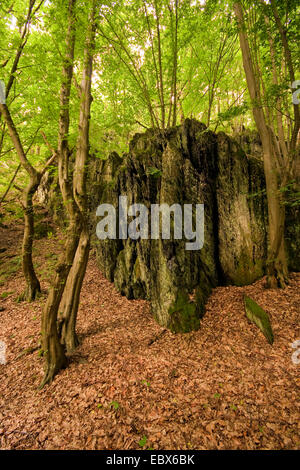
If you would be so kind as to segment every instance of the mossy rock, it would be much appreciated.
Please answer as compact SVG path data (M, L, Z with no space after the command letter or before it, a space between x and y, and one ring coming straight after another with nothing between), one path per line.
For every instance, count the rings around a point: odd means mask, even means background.
M232 280L235 286L240 286L249 285L264 275L264 259L257 259L253 263L253 258L245 250L241 252L240 256L237 261L236 269L232 276Z
M271 324L268 315L254 300L249 297L245 295L244 298L245 311L247 317L250 321L255 323L262 332L270 344L273 344L274 338Z
M152 204L205 204L205 241L202 250L186 250L185 241L173 238L174 216L171 217L171 240L160 239L156 240L97 240L97 259L100 268L108 279L114 282L118 290L129 298L144 298L149 299L154 317L160 325L175 332L186 332L198 329L205 310L205 305L212 289L218 285L241 285L250 284L265 274L267 251L267 227L268 223L263 164L256 152L246 150L247 156L237 142L222 133L217 135L195 120L188 119L180 126L174 127L163 133L159 130L149 130L142 134L135 134L129 145L129 151L120 158L116 153L105 161L96 161L89 178L91 217L93 226L97 224L96 209L100 203L114 204L118 215L119 195L127 195L129 205L142 202L149 210ZM287 207L287 225L293 229L286 232L288 256L294 270L299 266L299 225L295 224L298 213L295 209L290 215ZM263 330L264 321L252 313L251 319ZM252 144L250 136L246 143Z
M186 333L194 330L198 330L200 325L200 318L198 310L196 303L190 301L188 294L184 292L179 291L175 302L169 309L170 320L168 327L173 333Z

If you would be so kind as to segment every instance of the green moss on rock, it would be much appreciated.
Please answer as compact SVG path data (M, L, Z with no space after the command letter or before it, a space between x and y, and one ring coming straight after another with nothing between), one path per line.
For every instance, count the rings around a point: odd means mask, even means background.
M252 322L254 322L262 332L270 344L273 344L274 338L272 329L268 314L252 299L245 295L244 300L245 310L247 318Z
M264 259L254 261L253 263L253 259L246 251L242 251L238 260L237 265L233 274L232 278L234 285L241 286L248 285L260 278L264 275Z
M185 333L190 331L199 329L200 323L200 319L199 312L197 306L195 302L190 301L189 297L187 293L179 290L176 300L173 305L169 308L170 321L168 327L172 332L177 333Z

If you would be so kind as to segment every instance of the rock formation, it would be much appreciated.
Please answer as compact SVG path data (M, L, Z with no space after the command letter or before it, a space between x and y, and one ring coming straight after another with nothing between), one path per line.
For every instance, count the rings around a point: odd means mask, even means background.
M92 190L93 234L97 223L95 215L96 207L103 203L112 203L118 212L119 195L127 195L129 205L141 202L150 209L151 204L205 204L204 247L197 251L186 251L186 239L154 240L99 240L94 237L99 267L107 278L112 281L120 292L130 298L144 298L150 300L152 311L158 323L174 332L186 332L199 328L200 320L204 313L206 301L213 287L222 284L244 285L252 282L264 275L267 252L267 209L263 168L255 143L255 155L246 154L238 143L223 133L215 134L196 120L186 120L182 125L164 132L149 130L143 134L136 134L130 144L129 152L121 158L115 152L106 160L95 159L89 176ZM292 256L291 265L294 270L299 269L299 254L296 260L294 255L299 252L299 238L292 237L299 229L294 224L296 213L289 214L290 220L287 232L292 240L288 247L288 253Z

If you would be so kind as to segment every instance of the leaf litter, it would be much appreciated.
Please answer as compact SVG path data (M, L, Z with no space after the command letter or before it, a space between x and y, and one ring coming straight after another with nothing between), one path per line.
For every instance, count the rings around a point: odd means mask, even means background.
M185 334L173 334L159 326L152 317L148 303L143 300L129 300L119 294L112 283L108 282L100 272L92 252L83 286L77 324L80 346L69 358L69 367L58 374L51 385L38 390L43 374L43 359L36 348L39 341L41 312L46 293L35 303L16 302L16 298L22 291L24 284L20 268L0 286L0 292L14 292L0 299L2 310L0 314L0 339L6 343L7 364L0 364L0 449L6 449L183 449L300 449L299 366L292 361L292 343L300 338L300 273L291 273L289 286L284 290L265 290L263 279L244 287L229 286L215 288L208 302L206 314L198 331ZM269 313L274 335L274 345L269 345L257 326L249 323L245 315L243 301L244 295L250 296ZM56 254L58 247L57 238L36 240L35 257L39 264L38 274L45 265L50 253ZM1 229L1 239L9 240L7 253L19 250L21 230L17 238L14 229ZM44 291L50 286L48 274L41 280Z

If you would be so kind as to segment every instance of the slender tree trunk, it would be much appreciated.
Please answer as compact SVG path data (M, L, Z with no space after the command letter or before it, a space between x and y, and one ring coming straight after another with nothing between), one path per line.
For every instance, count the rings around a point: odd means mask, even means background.
M267 125L264 113L261 104L261 99L259 85L256 81L250 50L249 43L244 21L242 7L239 1L234 4L235 14L237 18L239 29L239 36L244 68L249 92L252 103L253 114L262 142L263 151L264 169L266 181L266 185L268 206L269 230L269 250L267 264L267 287L284 287L287 280L287 267L284 244L284 233L285 213L280 194L278 176L275 163L276 155L271 132Z
M173 56L173 65L171 86L170 93L170 97L169 112L167 124L168 129L171 125L174 127L176 126L177 118L177 102L178 98L177 87L177 78L178 56L178 0L175 0L175 29L173 22L173 7L169 4L170 17L171 29L171 33L173 40L172 50Z
M284 133L284 129L282 119L282 115L280 111L281 109L281 99L279 96L276 101L276 112L275 110L276 115L277 129L280 146L281 152L285 160L287 160L288 154L286 143L286 139ZM272 64L272 68L273 84L278 85L278 80L276 66L276 61L274 43L271 35L269 29L268 30L268 36L270 47L270 52ZM268 28L269 25L269 21L268 16L264 18Z
M66 283L74 258L78 244L78 236L75 234L79 224L75 218L69 227L69 234L65 246L65 250L61 257L57 268L54 282L47 299L42 319L42 347L46 360L45 374L41 385L41 389L47 383L51 382L56 373L67 365L67 360L63 346L60 341L57 326L57 313L62 298Z
M212 106L214 98L214 91L213 89L209 95L208 111L207 122L207 126L208 128L210 124L211 114Z
M281 20L274 0L271 0L271 5L273 13L274 18L280 34L283 46L284 52L285 61L289 72L289 76L291 84L295 81L295 74L292 59L291 51L288 42L287 35L287 31L281 22ZM291 151L294 152L297 146L297 142L300 126L300 113L298 104L293 104L294 114L294 125L292 133L291 142Z
M73 9L75 1L70 0L69 7L69 27L67 36L68 52L68 59L65 63L64 73L65 77L61 91L61 106L59 152L59 178L61 190L70 221L65 248L60 260L55 280L47 300L43 315L42 327L43 337L43 348L45 352L46 362L45 374L41 387L50 382L58 371L65 366L67 362L65 350L71 351L76 347L78 342L75 329L81 289L88 259L89 247L89 232L86 220L86 185L87 163L89 152L89 125L91 100L91 85L94 45L96 1L93 0L84 56L84 66L81 87L81 94L79 124L79 132L75 162L73 173L73 185L69 179L68 164L68 145L67 138L69 130L69 100L73 70L74 46L74 32Z
M90 248L88 227L85 227L82 231L73 264L69 274L64 292L64 295L60 307L60 315L58 320L59 328L60 340L69 354L75 350L79 343L76 333L76 322L81 290L89 256L89 248Z
M89 255L90 239L87 215L87 192L86 188L87 168L89 153L89 132L90 110L92 100L91 93L91 86L94 46L95 24L94 20L95 16L95 3L94 1L90 19L90 25L87 36L84 58L84 67L81 85L81 100L79 122L79 131L75 164L73 176L73 188L74 198L81 214L82 227L80 238L76 254L72 268L69 274L60 309L62 313L59 319L59 326L61 337L61 342L65 345L67 352L73 351L79 343L76 334L76 322L82 284L85 274Z
M63 294L69 272L73 263L74 258L78 244L81 227L81 222L73 196L71 184L69 178L69 166L68 162L70 153L68 143L70 114L69 105L73 70L75 39L75 8L76 0L69 0L68 7L68 27L66 37L66 54L63 66L63 76L60 94L59 142L58 143L58 167L59 183L66 211L69 217L69 224L64 251L61 256L57 267L55 279L51 288L43 311L42 320L42 348L44 352L45 360L45 374L40 386L41 388L47 383L51 382L56 373L67 364L67 360L64 349L60 342L57 327L57 321L58 311Z
M6 122L10 136L19 157L22 167L25 169L29 176L29 183L23 194L24 219L25 225L22 249L22 262L23 272L27 285L24 294L20 298L30 301L34 300L40 291L40 285L35 272L32 259L32 249L34 234L34 222L33 197L39 185L43 172L41 173L35 170L28 160L18 133L6 104L0 104L0 111ZM48 161L45 168L49 165ZM53 156L50 161L55 157Z
M27 284L27 288L21 298L28 301L33 301L41 291L40 284L35 272L33 264L32 255L34 232L34 220L33 197L40 183L40 175L34 180L32 178L24 192L23 198L24 210L24 219L25 223L22 248L22 263L23 273Z
M77 232L80 222L75 217L70 224L64 251L60 258L56 271L56 275L51 289L49 293L42 317L42 347L46 361L45 374L40 387L42 388L45 384L51 382L56 373L67 365L67 360L63 346L60 341L57 326L57 319L58 311L65 287L68 275L72 266L78 243L78 237Z
M11 138L19 158L22 166L28 174L30 180L28 185L24 192L23 196L24 218L25 226L23 238L22 253L22 262L23 272L27 285L24 294L20 297L31 302L40 291L40 285L34 269L32 258L32 249L34 234L34 220L33 197L39 185L43 173L37 172L27 159L26 155L17 130L15 126L7 105L0 103L0 118L3 116ZM34 11L36 0L29 0L29 4L25 22L21 34L20 42L15 56L6 88L6 101L14 82L19 62L28 38L30 24L34 16L41 6L43 2L42 0ZM11 183L11 185L19 169L19 166ZM52 161L55 157L54 155L50 160ZM48 161L46 168L50 163Z
M175 128L177 120L177 78L178 56L178 0L175 0L175 35L174 56L174 73L173 94L174 98L173 109L173 119L172 124Z
M0 206L4 201L11 188L12 187L16 177L21 167L21 164L19 164L15 171L15 172L6 190L1 198L0 202Z
M159 75L160 88L161 100L161 125L164 130L165 126L165 110L164 89L163 78L162 57L161 43L160 28L160 24L159 17L160 19L160 14L157 3L157 0L154 1L156 20L157 37L158 43L158 53Z

